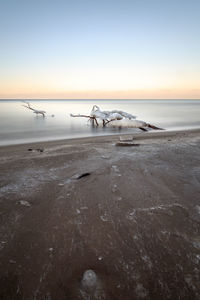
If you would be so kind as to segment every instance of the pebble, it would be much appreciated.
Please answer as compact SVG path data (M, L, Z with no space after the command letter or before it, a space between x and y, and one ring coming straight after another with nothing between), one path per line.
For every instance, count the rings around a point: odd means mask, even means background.
M97 277L96 273L92 270L88 270L84 272L82 282L83 286L87 288L92 288L96 286L97 282Z
M24 200L20 200L18 203L24 206L29 207L31 206L29 202Z

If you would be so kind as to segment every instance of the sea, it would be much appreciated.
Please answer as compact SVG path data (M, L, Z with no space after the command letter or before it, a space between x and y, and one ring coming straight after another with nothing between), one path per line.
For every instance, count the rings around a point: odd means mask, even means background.
M124 129L113 128L93 127L89 121L85 118L73 118L69 114L78 114L89 115L92 109L93 105L99 106L101 110L122 110L137 116L137 120L142 120L158 127L163 128L168 131L193 129L200 128L200 100L122 100L98 100L94 99L86 100L34 100L30 99L28 103L35 109L46 111L46 116L36 115L30 110L23 106L23 100L0 100L0 146L7 145L18 144L41 141L47 141L85 137L108 135L127 133L136 133L140 134L140 129L134 128Z

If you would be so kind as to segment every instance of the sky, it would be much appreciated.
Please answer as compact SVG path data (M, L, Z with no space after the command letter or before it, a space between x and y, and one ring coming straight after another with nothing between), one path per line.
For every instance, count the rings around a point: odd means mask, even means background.
M200 0L74 0L0 0L0 99L96 99L200 99Z

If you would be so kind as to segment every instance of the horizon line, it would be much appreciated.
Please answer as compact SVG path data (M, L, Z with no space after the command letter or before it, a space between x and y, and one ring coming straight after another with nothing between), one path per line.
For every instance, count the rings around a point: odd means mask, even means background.
M126 100L200 100L200 98L30 98L0 98L0 101L5 100L19 100L23 101L42 100L123 100L121 101Z

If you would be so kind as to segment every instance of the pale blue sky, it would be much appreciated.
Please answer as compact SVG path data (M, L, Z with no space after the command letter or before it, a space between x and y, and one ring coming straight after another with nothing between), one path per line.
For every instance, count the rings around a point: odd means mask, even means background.
M124 92L132 91L133 99L135 89L137 98L140 90L174 90L180 91L181 87L188 88L188 93L196 90L199 97L200 73L200 0L187 1L183 0L166 1L151 0L95 1L33 0L0 0L0 39L1 43L0 52L0 97L25 97L33 95L40 97L59 96L68 98L68 92L73 98L73 94L89 91L95 95L95 91L103 95L107 92L116 96L117 91Z

